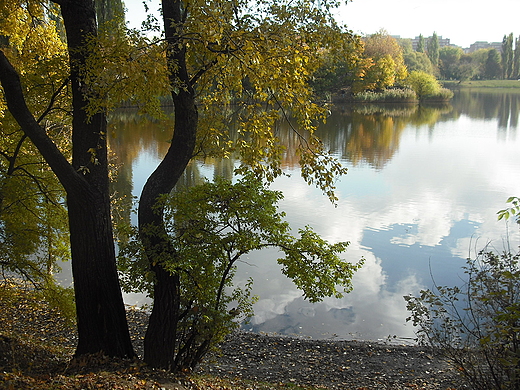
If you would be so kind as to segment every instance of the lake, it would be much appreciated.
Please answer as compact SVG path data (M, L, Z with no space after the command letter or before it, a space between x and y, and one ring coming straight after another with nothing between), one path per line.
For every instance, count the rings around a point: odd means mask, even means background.
M253 292L259 297L251 323L243 325L245 330L315 338L378 340L390 337L400 341L413 339L415 329L404 321L408 315L403 296L437 285L460 284L464 275L461 269L466 259L488 243L502 249L508 232L505 222L497 221L496 212L505 207L508 196L520 196L520 143L519 130L520 92L504 91L464 90L456 93L451 104L427 106L406 105L366 106L335 106L326 124L320 127L319 134L327 146L349 169L349 173L337 185L338 204L334 206L319 190L304 184L294 160L284 161L284 171L292 176L278 178L272 188L284 191L285 198L280 204L294 230L309 224L328 241L350 241L350 247L343 257L354 262L365 257L365 266L353 277L354 290L341 299L328 298L316 305L302 299L301 292L279 272L276 250L267 250L249 255L239 266L235 283L242 284L251 276L255 282ZM134 115L120 113L112 119L111 147L118 158L122 179L117 190L139 195L144 182L168 148L169 124L137 121ZM216 174L229 174L233 163L225 162L198 164L197 170L210 179ZM518 226L510 224L509 239L514 248L520 243ZM125 295L127 303L138 304L147 301L138 295Z

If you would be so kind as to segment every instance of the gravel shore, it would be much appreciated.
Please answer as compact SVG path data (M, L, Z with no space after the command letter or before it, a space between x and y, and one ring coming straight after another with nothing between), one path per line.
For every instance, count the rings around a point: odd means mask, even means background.
M316 386L331 389L392 389L459 390L465 388L459 375L430 348L408 345L399 345L361 341L316 340L243 332L235 332L227 337L224 343L220 345L220 352L208 356L195 373L208 374L231 379L237 378L263 382ZM128 316L130 327L137 353L142 353L141 341L144 336L147 319L142 312L129 311Z
M429 349L415 346L393 345L367 342L312 340L262 335L242 332L238 332L230 336L221 346L222 350L221 354L212 356L200 367L199 372L208 373L221 377L246 379L276 383L290 383L304 385L320 386L331 389L459 389L463 389L459 375Z

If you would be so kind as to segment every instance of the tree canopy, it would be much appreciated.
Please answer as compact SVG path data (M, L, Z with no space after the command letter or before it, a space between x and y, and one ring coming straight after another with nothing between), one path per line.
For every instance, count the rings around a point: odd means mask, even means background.
M183 291L192 291L192 279L186 279L188 259L195 253L194 242L178 240L171 233L165 200L193 158L238 156L241 162L237 172L243 175L254 173L256 180L269 182L281 173L282 158L286 150L277 132L278 121L288 121L299 140L297 151L305 180L320 187L331 200L335 202L334 184L336 177L347 171L315 135L317 121L325 118L326 109L312 103L313 92L308 82L324 60L323 52L342 52L346 58L352 55L352 34L337 26L330 11L335 3L299 1L268 2L164 0L162 4L164 39L154 39L126 29L118 18L98 24L93 0L55 0L59 8L38 2L10 0L2 3L0 32L8 41L0 52L0 77L3 89L2 114L22 129L17 138L30 138L63 187L66 195L79 336L77 354L103 352L114 356L133 357L115 265L114 239L111 225L107 132L107 114L125 101L139 106L142 113L164 118L160 100L169 94L174 107L174 121L170 146L164 158L146 182L138 205L139 228L136 236L146 268L140 276L152 281L154 303L145 340L145 360L152 366L175 370L197 362L218 333L215 329L204 337L195 354L185 359L180 351L189 350L191 341L182 337L186 317ZM335 281L349 289L354 266L336 256L346 248L345 244L328 244L308 229L302 229L300 239L293 241L283 234L276 244L288 251L284 269L311 301L339 293ZM204 252L193 259L208 267L219 267L219 260ZM218 245L228 249L226 241L208 237L211 253L216 254ZM265 230L277 228L283 233L286 225L261 226ZM52 132L49 128L70 129L70 133ZM239 244L250 231L234 238ZM269 194L261 188L249 185L260 194ZM203 214L205 210L202 202L195 210ZM226 190L221 186L218 190L222 197ZM337 46L338 38L347 44ZM235 110L225 109L232 102ZM297 255L308 252L309 258ZM231 118L237 126L231 129Z
M398 42L403 50L403 58L408 71L408 72L417 71L422 71L433 74L433 68L431 62L426 53L422 52L418 50L413 50L412 43L410 39L399 39Z
M394 85L396 82L405 78L407 74L407 70L403 56L403 51L396 39L391 37L386 31L382 30L377 33L369 36L363 40L364 44L363 61L359 72L362 76L355 84L354 90L357 92L365 90L372 90L383 89Z

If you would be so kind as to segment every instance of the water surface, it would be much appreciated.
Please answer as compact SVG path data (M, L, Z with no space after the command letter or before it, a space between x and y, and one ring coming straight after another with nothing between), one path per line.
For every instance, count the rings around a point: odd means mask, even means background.
M396 336L400 341L414 337L414 330L405 320L408 315L403 295L418 293L420 289L440 285L461 284L465 259L489 242L501 249L506 235L506 224L497 221L496 212L505 206L505 200L512 195L520 195L520 141L518 135L518 115L520 108L520 94L503 91L466 91L457 93L452 104L439 106L339 106L334 109L326 124L320 127L319 132L326 145L350 170L338 183L339 202L335 206L316 189L307 185L299 176L299 169L293 160L284 161L285 171L292 177L280 177L272 187L284 191L285 198L280 204L294 230L309 224L326 239L333 241L350 241L350 246L344 257L353 262L364 256L366 265L354 276L354 291L340 299L327 298L322 303L312 304L302 299L302 293L280 273L276 260L278 253L273 249L250 254L239 267L235 283L245 283L250 276L255 280L254 292L259 298L252 321L243 327L253 331L313 337L375 340ZM111 144L122 170L119 191L131 191L138 196L147 177L167 150L170 124L135 121L133 116L124 113L113 118ZM231 161L217 164L200 164L198 171L210 178L215 174L229 173L232 169ZM510 226L512 245L519 246L518 227ZM133 303L143 300L138 296L127 296L127 301Z

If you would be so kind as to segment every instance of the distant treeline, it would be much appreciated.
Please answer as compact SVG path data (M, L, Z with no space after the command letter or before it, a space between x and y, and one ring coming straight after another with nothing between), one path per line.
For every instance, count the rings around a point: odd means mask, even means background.
M420 90L438 90L432 94L443 100L447 98L435 85L435 79L452 80L459 82L471 80L489 80L516 79L520 78L520 37L514 40L513 33L504 36L501 51L494 48L477 50L466 54L462 48L454 46L440 47L439 39L436 33L426 39L420 34L418 44L414 46L411 39L398 39L391 37L386 31L382 30L369 36L361 37L360 44L351 46L350 56L346 57L335 56L334 53L324 52L323 62L315 73L311 83L318 96L341 96L355 100L355 96L369 92L382 93L389 89L411 89L422 99ZM419 87L415 81L419 80ZM409 96L404 94L409 101Z
M515 39L512 33L503 36L501 51L494 48L480 49L470 53L465 53L460 47L452 46L439 47L438 36L434 33L431 38L424 38L420 34L418 44L414 54L411 39L397 39L403 50L404 59L409 71L416 69L432 72L440 78L447 80L457 80L461 81L474 80L520 79L520 36ZM424 60L420 63L417 62L415 53L424 53L430 62L431 68Z

